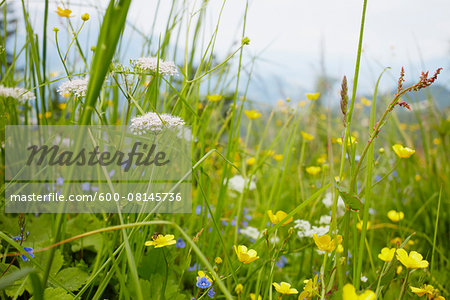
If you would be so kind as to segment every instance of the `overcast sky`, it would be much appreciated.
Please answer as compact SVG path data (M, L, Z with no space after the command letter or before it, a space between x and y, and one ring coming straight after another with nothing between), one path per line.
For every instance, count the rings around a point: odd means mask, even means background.
M317 0L313 1L299 0L254 0L249 2L246 35L252 40L245 52L251 56L259 56L254 69L255 81L253 88L257 88L259 78L267 79L272 78L286 88L282 90L274 87L273 91L260 97L269 97L298 96L288 94L313 89L315 76L320 73L320 59L322 50L327 74L339 80L345 73L349 78L353 77L355 59L362 9L362 0ZM406 67L407 79L415 80L423 68L433 70L440 66L445 67L440 83L449 86L450 50L450 0L369 0L368 4L363 49L360 92L370 92L380 72L387 66L392 67L392 77L386 77L386 88L392 86L402 65ZM232 43L240 39L243 13L245 6L245 0L227 0L222 18L216 48L219 54L225 56L230 48ZM145 0L134 0L128 18L144 31L149 33L157 1ZM78 7L81 2L105 7L109 0L84 0L67 3L77 16L87 11L95 16L95 8ZM170 0L162 0L156 24L157 32L165 32L165 18L169 8ZM213 29L223 1L211 0L208 7L208 21ZM42 8L42 1L31 1L32 8L38 13ZM191 7L196 1L186 1ZM55 1L52 8L57 8Z

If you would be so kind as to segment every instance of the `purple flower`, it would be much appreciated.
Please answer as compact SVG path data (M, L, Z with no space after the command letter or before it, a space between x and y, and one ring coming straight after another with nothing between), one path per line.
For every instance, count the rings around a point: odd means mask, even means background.
M205 277L200 277L197 282L196 285L198 287L202 289L205 289L210 287L211 286L211 282Z
M228 224L229 223L225 220L221 220L221 222L223 226L227 226Z
M176 242L176 247L179 248L185 248L186 245L182 238L178 238Z
M32 257L30 258L34 258L34 257L33 250L34 252L33 248L29 247L24 247L23 249ZM23 255L20 256L22 257L23 261L27 261L29 260L27 256Z

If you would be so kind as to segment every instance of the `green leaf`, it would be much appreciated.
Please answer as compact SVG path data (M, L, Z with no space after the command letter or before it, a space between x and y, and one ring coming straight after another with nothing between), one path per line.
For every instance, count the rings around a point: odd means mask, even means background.
M44 300L52 300L56 299L61 300L71 300L74 298L66 292L63 288L46 288L44 291ZM34 296L29 299L31 300L35 300Z
M2 278L2 290L3 288L7 296L12 297L16 295L20 296L21 295L22 295L25 290L26 284L23 284L26 278L19 279L19 278L24 276L17 276L17 274L23 270L19 270L16 266L12 265L11 265ZM8 268L9 264L0 263L0 269L2 273ZM14 280L14 278L15 277L18 279ZM5 285L4 287L3 285L4 283Z
M337 188L340 196L341 196L345 204L353 210L360 210L362 207L362 203L360 199L357 194L353 192L351 193L347 192L344 188L338 186Z
M79 289L85 282L88 279L89 275L81 269L73 267L72 267L61 270L56 276L56 279L65 287L69 290L71 291L75 291Z
M166 267L166 265L164 261L164 257L161 249L150 249L146 255L142 259L140 263L138 269L138 273L140 277L146 279L150 279L152 275L160 274L164 274Z
M63 256L60 251L61 250L57 249L54 254L53 258L52 259L52 265L50 270L50 274L51 276L55 276L61 268L63 266L64 260ZM46 265L48 262L48 260L50 252L48 251L43 251L45 252L40 252L35 254L35 261L41 265Z

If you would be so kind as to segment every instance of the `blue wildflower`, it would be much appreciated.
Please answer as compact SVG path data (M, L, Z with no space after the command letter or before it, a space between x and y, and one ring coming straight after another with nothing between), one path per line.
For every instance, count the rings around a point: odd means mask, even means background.
M185 248L186 245L182 238L178 238L176 242L176 247L179 248Z
M32 257L30 258L34 258L34 254L33 253L34 249L30 247L24 247L23 249ZM27 256L23 255L21 255L21 256L23 260L23 261L27 261L29 260Z
M228 224L229 223L225 220L221 220L221 222L223 226L227 226Z
M200 215L202 211L202 206L201 205L197 205L196 208L195 212L196 212L197 215Z
M210 298L214 298L215 293L213 289L213 287L211 287L208 291L207 293Z
M84 182L82 185L82 190L85 191L89 191L90 189L90 183L88 182Z
M18 241L22 241L23 238L20 236L15 236L11 238L13 239L11 240Z
M199 278L196 284L196 286L202 289L205 289L210 287L211 286L211 282L204 276Z
M196 271L197 269L197 263L194 263L194 265L189 267L187 270L190 271ZM200 268L200 265L198 265L198 268Z
M59 185L63 185L64 181L64 178L60 177L59 176L56 180L56 184Z
M281 268L284 267L287 262L287 258L285 256L281 256L279 260L276 263L277 266Z

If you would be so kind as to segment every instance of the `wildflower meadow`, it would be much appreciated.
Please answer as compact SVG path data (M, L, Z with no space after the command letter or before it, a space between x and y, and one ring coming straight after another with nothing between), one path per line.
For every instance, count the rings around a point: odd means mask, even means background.
M380 61L369 93L359 93L367 17L374 0L353 1L360 8L358 36L343 35L355 45L352 73L340 74L335 86L319 85L304 92L293 93L267 103L251 97L248 86L259 77L248 54L254 44L247 34L247 16L257 1L239 1L234 10L241 20L226 53L217 45L224 30L222 12L228 1L219 1L211 15L211 1L157 1L156 10L147 16L149 28L136 27L128 12L133 0L107 0L105 5L81 5L78 1L39 1L39 13L33 10L32 1L0 1L0 85L2 177L0 215L0 299L321 299L450 299L450 235L449 168L450 93L444 94L444 106L439 106L432 91L447 71L445 65L435 69L420 65L423 72L391 68ZM109 211L71 210L58 212L8 210L11 193L25 193L13 185L21 179L19 172L10 174L10 165L21 170L20 161L11 160L17 147L29 147L19 138L11 139L10 128L20 125L41 133L47 127L115 126L129 130L129 136L156 142L166 129L177 133L171 140L152 148L152 168L170 168L177 176L163 193L133 189L132 180L150 183L146 172L137 171L142 155L126 167L122 161L114 171L103 161L110 153L100 156L100 175L114 193L101 193L99 181L76 177L78 168L39 185L47 193L41 198L32 190L22 199L42 205L64 195L66 183L79 182L78 195L95 194L98 201L118 204ZM83 137L101 146L103 136L88 133L60 138L58 143L74 150ZM161 212L159 202L187 202L188 211ZM131 202L149 202L150 210L127 211ZM134 173L125 196L120 195L125 176ZM177 156L167 158L162 152L167 144ZM61 154L59 164L67 169L72 163ZM186 153L190 168L185 172L180 158ZM189 195L174 192L183 183ZM167 18L157 17L165 7ZM162 33L154 31L157 26L166 28ZM189 146L189 151L182 150L181 142ZM162 176L162 171L153 171L152 176ZM41 178L40 169L31 179ZM382 87L395 86L389 93ZM81 166L88 158L76 162Z

